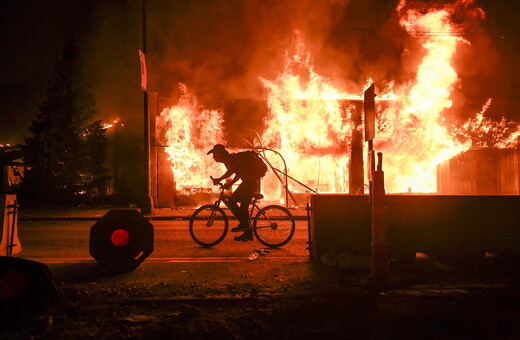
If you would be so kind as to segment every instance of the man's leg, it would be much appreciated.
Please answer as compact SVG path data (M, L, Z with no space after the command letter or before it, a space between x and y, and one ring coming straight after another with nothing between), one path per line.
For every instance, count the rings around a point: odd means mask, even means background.
M238 211L237 217L240 222L239 227L236 228L236 231L244 231L244 234L239 236L235 237L235 240L244 241L252 240L253 238L252 232L251 228L249 224L249 211L248 209L254 192L256 188L256 184L255 181L246 180L242 182L234 193L235 197L234 199L240 203L240 207Z
M236 190L229 198L227 204L228 207L231 211L239 220L240 223L240 217L239 217L241 213L239 205L237 204L238 202L238 196L237 198L235 194Z
M231 230L235 232L242 231L249 226L249 216L248 207L251 201L254 190L251 193L251 183L247 182L242 182L229 198L228 202L228 206L235 216L236 216L240 223L238 227Z
M243 231L248 228L248 224L247 207L246 210L246 214L244 217L243 209L241 208L243 205L241 198L240 191L237 189L232 195L229 199L227 205L234 215L238 218L239 223L237 227L231 229L232 232L238 232Z

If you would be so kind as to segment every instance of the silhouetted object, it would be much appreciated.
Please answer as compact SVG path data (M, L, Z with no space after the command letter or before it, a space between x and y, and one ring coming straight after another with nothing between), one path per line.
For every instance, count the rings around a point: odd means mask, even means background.
M25 166L21 161L23 157L22 150L18 147L0 147L0 194L15 194L23 177L17 166ZM16 177L16 181L12 180Z
M154 233L152 224L145 219L137 210L111 210L92 226L90 233L89 251L91 256L105 268L114 272L126 272L134 269L148 257L153 251Z
M246 241L253 240L253 235L249 221L248 208L255 192L259 187L260 180L265 174L267 170L267 166L255 151L250 150L231 154L226 150L224 145L220 144L216 144L207 154L213 154L214 161L222 163L226 166L227 171L222 176L212 179L214 184L218 184L222 180L227 179L234 175L233 179L225 184L224 188L231 188L233 184L240 180L240 184L230 197L227 206L238 219L240 223L237 227L232 229L233 232L243 231L242 235L235 237L235 241Z
M352 124L353 122L350 144L351 148L350 155L350 160L348 164L349 178L349 194L354 195L364 194L364 166L363 143L363 133L360 128L362 125L361 105L364 102L351 100L344 104L352 107L351 114Z
M520 196L422 195L395 194L385 196L386 215L385 222L388 227L386 235L389 257L406 261L413 261L418 252L452 258L461 258L483 257L486 251L509 257L520 258ZM337 258L340 254L370 255L371 230L367 227L370 223L371 209L367 195L320 194L311 196L310 226L311 238L311 256L319 261L330 253Z
M53 281L51 272L47 266L41 263L20 258L0 256L0 316L1 314L0 323L1 328L17 327L29 317L41 311L47 305L60 301L62 296Z
M385 200L386 198L384 186L384 172L382 169L382 153L378 151L378 160L377 169L372 176L373 180L373 190L371 204L372 239L371 250L371 279L377 284L385 284L389 274L388 245L386 241L387 226L386 225L386 211Z
M18 235L17 218L18 220L18 209L17 198L15 194L0 194L0 219L2 224L0 226L0 256L11 256L21 252L21 244Z

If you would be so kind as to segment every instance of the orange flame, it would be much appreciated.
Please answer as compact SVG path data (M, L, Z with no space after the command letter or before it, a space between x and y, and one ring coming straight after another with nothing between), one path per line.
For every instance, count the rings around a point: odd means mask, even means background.
M420 58L414 80L403 85L390 82L378 97L379 107L375 148L384 154L385 187L387 192L436 192L436 165L474 146L511 147L520 137L519 124L505 120L495 123L483 117L490 101L484 105L483 110L460 127L449 126L443 115L452 107L451 94L460 81L452 64L459 44L470 44L460 36L461 28L450 20L457 6L471 6L472 0L459 0L455 4L423 11L407 8L405 0L401 0L397 8L402 27L423 46L421 50L411 49L405 52ZM353 117L356 101L361 100L362 88L358 94L350 94L336 87L333 81L317 74L313 66L311 54L306 50L302 39L298 34L292 54L287 51L284 70L273 80L259 78L268 92L267 104L268 112L265 121L267 128L261 137L262 146L275 149L283 155L290 175L320 192L347 192L348 172L352 134L354 128ZM178 185L184 187L211 187L208 176L222 171L205 152L214 144L223 142L222 127L222 112L200 108L193 97L188 94L185 86L181 85L184 94L177 105L163 111L161 115L170 125L167 135L170 156ZM264 179L264 195L272 199L280 198L282 189L272 170ZM282 166L281 160L266 153L273 165L280 170ZM472 12L475 17L484 18L484 13L479 9ZM302 190L296 185L291 185L291 191Z
M467 122L460 128L452 129L456 133L450 132L442 114L451 107L450 93L458 83L458 77L452 64L458 44L468 44L467 41L450 32L462 32L460 28L450 22L450 18L457 6L467 6L473 2L469 0L460 1L451 6L446 6L441 9L432 9L423 14L415 10L402 11L406 2L402 0L398 6L401 16L401 24L412 35L421 31L420 39L426 52L418 68L416 80L412 83L393 90L399 101L395 101L380 117L380 129L376 138L376 145L386 156L385 186L388 192L436 192L436 165L474 146L489 146L504 147L513 146L520 133L518 124L504 120L498 124L482 118L484 113L490 104L490 100L477 116ZM497 139L492 143L475 143L475 129L488 136ZM472 13L480 18L484 15L481 10L476 10Z
M347 166L349 145L352 127L350 120L350 112L341 106L341 99L346 99L348 95L332 85L331 81L316 74L311 63L310 53L305 50L301 39L297 39L295 51L293 55L286 54L286 62L284 70L275 80L260 79L269 92L267 103L269 112L266 122L268 127L262 137L263 143L281 151L288 165L288 170L291 175L321 191L338 192L345 192L348 181ZM271 192L276 182L275 178L267 178L264 182L264 187L270 187Z
M454 129L459 138L463 140L470 140L472 144L472 148L483 148L487 147L504 148L511 148L520 144L520 124L508 120L504 117L498 122L493 121L488 118L484 117L486 110L490 107L491 99L488 99L480 112L473 118L471 118L460 127L455 127Z
M222 143L222 112L218 110L208 110L199 106L195 97L188 92L187 88L184 84L180 84L182 95L177 105L163 110L160 115L168 126L165 133L167 144L166 151L172 164L172 168L178 188L206 188L212 185L209 179L210 174L218 173L223 170L205 153L215 144Z
M460 143L452 136L444 125L442 113L452 105L450 95L458 79L452 63L458 44L467 42L457 36L428 34L438 32L450 32L456 29L449 20L450 12L446 9L432 9L426 13L410 10L401 13L401 25L411 34L421 31L423 36L416 38L421 40L425 53L418 67L415 81L393 90L397 98L380 117L380 127L374 145L385 154L385 186L388 192L436 192L436 165L470 148L470 143ZM398 8L404 8L403 0Z

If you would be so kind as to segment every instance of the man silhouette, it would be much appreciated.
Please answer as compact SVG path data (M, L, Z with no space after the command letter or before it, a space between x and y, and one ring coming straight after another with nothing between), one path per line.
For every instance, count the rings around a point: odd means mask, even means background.
M249 241L253 240L253 235L251 227L249 223L248 207L251 202L253 195L258 188L258 180L265 172L260 176L249 163L251 158L246 156L247 151L235 153L229 153L222 144L216 144L207 154L213 154L214 161L222 163L226 166L227 170L222 176L213 179L213 183L217 184L221 181L230 177L234 174L235 176L230 182L224 185L224 188L228 189L241 178L241 182L237 188L230 197L228 201L228 206L235 215L239 221L238 226L232 229L233 233L243 231L243 234L234 238L237 241Z

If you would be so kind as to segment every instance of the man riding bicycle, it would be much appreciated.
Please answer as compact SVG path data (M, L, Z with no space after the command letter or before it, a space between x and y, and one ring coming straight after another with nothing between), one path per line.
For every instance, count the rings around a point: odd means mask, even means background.
M228 201L228 206L239 221L238 227L231 229L234 232L243 232L243 234L234 238L237 241L249 241L253 240L253 235L249 220L248 208L255 192L259 189L259 179L264 176L267 170L266 165L254 151L246 151L235 153L230 153L226 150L224 145L216 144L207 154L213 154L214 161L222 163L226 166L227 170L222 176L212 179L215 185L235 174L235 177L228 183L223 186L228 189L240 179L242 180L240 184L230 197Z

